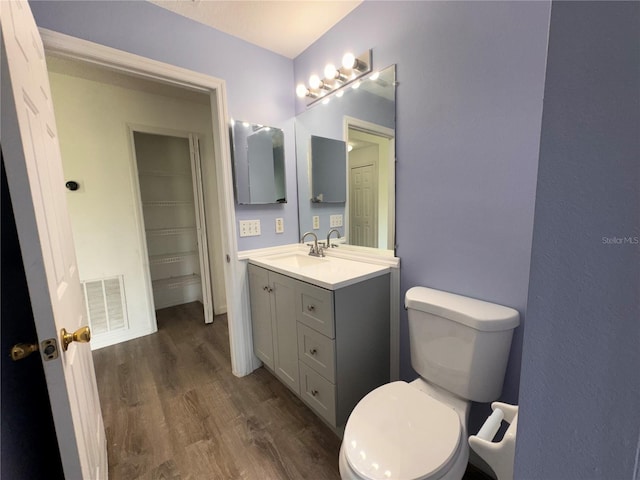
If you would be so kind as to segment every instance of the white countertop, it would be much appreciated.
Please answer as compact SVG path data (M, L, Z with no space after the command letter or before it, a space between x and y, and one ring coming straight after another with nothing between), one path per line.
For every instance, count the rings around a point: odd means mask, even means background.
M249 256L249 263L268 269L329 290L334 290L357 283L361 281L383 275L390 271L390 266L347 259L335 256L317 257L310 256L302 252L288 252L271 255Z

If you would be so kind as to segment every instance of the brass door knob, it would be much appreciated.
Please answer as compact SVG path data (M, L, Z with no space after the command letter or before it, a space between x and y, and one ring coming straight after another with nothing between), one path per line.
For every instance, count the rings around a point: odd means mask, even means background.
M20 343L13 346L10 354L13 361L21 360L27 357L33 353L39 350L38 344L32 344Z
M61 339L64 352L67 351L69 345L73 342L88 343L91 339L91 334L89 326L84 326L72 333L67 332L64 327L61 331Z

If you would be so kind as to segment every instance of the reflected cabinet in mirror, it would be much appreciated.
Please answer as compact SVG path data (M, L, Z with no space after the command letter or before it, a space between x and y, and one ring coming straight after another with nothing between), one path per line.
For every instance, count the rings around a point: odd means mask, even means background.
M285 163L284 158L284 135L282 129L239 121L232 121L230 130L231 138L235 196L237 204L263 204L286 203Z
M339 231L344 243L394 252L395 233L395 66L391 66L382 71L373 73L361 81L356 88L349 86L313 106L296 117L296 149L300 232L314 231L320 238L324 238L329 230L335 228ZM319 228L314 229L314 217L318 217Z
M346 142L338 140L311 135L311 168L312 202L324 203L344 203L346 200L346 173L347 151Z

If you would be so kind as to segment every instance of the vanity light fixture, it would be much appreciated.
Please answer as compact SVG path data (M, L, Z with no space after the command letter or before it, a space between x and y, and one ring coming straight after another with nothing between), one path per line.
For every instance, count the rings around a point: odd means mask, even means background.
M347 71L355 70L360 72L364 72L366 70L370 71L369 65L365 62L356 57L352 53L348 52L343 56L342 63L342 67Z
M336 81L343 83L348 80L348 77L338 69L332 64L326 64L324 71L325 78L329 80Z
M319 76L314 74L310 76L309 81L309 85L311 90L316 91L326 90L330 90L332 89L331 85L330 85L323 80L321 80Z
M296 95L300 98L308 97L312 100L308 106L322 99L326 105L329 96L335 93L337 97L341 97L343 93L341 89L347 85L352 85L353 88L358 88L359 84L359 79L365 75L370 73L372 69L371 50L368 51L358 56L356 56L349 52L344 55L342 59L342 65L339 69L332 63L327 64L324 69L324 79L315 74L311 75L308 81L308 86L302 83L298 84L296 88Z
M309 89L303 84L298 84L296 88L296 93L298 97L303 98L306 96L312 98L318 98L318 93L314 92Z

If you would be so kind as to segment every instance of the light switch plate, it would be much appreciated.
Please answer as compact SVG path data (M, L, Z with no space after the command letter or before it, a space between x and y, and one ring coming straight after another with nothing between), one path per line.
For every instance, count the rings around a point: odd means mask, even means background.
M283 233L284 231L284 223L283 218L276 218L275 221L275 232L278 233Z
M342 227L343 225L343 216L339 214L337 215L331 215L330 218L330 226L331 228L336 227Z
M240 237L257 236L261 235L260 220L240 220L239 223L239 233Z
M314 230L318 230L320 227L319 216L313 216L313 228Z

